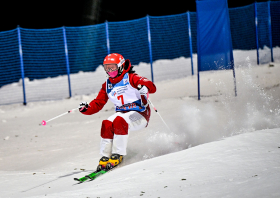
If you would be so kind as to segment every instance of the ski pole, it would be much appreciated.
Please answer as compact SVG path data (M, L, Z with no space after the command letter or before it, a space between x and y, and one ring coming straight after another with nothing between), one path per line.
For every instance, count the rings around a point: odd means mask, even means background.
M149 104L151 104L153 107L156 113L158 114L162 121L172 134L174 134L163 119L161 115L159 113L155 107L152 103L150 99L149 98L149 93L147 93L147 97ZM172 143L179 144L178 142L174 142Z
M172 131L171 130L163 119L159 112L158 111L153 104L149 98L149 93L147 93L147 100L149 104L151 104L156 113L158 114L162 121L169 130L172 134ZM139 84L138 87L140 90L142 87L142 85Z
M80 108L76 108L71 110L70 110L62 114L48 120L47 121L43 120L39 125L41 125L45 126L47 123L48 122L49 122L60 117L72 112L73 111L78 109Z
M158 114L162 121L169 130L171 133L172 131L171 130L163 119L159 112L158 111L153 104L149 98L149 94L147 94L147 98L149 103L150 103L157 114Z

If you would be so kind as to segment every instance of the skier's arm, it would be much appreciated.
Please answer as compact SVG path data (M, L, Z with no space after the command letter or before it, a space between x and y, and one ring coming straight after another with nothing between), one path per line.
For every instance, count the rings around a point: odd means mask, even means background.
M80 112L86 115L91 115L96 113L100 111L104 106L107 102L108 100L108 96L106 92L106 83L104 83L96 98L89 103L89 107L88 108L85 112Z
M138 75L139 74L131 74L130 79L131 79L130 82L133 87L137 89L139 84L143 86L146 86L151 94L156 92L156 87L154 83L146 78Z

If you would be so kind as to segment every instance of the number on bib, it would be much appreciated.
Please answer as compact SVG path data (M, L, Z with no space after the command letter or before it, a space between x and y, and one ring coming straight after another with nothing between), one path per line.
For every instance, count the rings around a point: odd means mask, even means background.
M121 99L122 106L123 104L124 106L124 102L123 95L117 96L117 99L120 100Z

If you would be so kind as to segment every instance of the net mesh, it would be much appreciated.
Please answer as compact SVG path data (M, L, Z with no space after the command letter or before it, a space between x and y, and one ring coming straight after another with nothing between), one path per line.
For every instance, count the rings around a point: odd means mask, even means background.
M195 73L196 69L197 37L196 12L189 12L190 20L188 20L188 13L159 17L149 16L134 20L119 22L110 22L96 25L80 27L65 27L50 29L30 29L18 28L8 31L0 32L0 104L6 104L22 102L23 98L22 67L24 72L25 82L25 93L27 102L42 100L49 100L66 98L70 96L70 89L73 95L89 94L98 92L107 77L102 67L103 59L109 52L122 54L126 59L130 59L137 73L151 79L152 74L151 70L150 53L152 57L154 82L191 75L191 52L188 26L191 26L192 52ZM260 63L269 62L271 58L270 47L271 40L273 47L280 47L280 1L256 3L257 7L258 27L258 38ZM255 14L255 4L242 7L229 9L231 35L233 50L255 50L257 46L256 41ZM149 44L148 29L148 21L150 26L151 49ZM271 37L269 27L269 12L271 16ZM20 40L22 45L22 64L20 53ZM274 53L274 57L279 60L279 54ZM107 35L109 40L109 50L107 44ZM108 24L108 33L105 29ZM70 81L68 78L69 70Z

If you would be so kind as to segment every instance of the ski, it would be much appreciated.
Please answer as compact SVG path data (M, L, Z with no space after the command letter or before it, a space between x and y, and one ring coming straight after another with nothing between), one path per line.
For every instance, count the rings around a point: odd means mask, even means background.
M97 171L91 173L81 178L74 178L75 181L79 181L80 183L84 182L88 180L93 180L102 175L106 173L111 171L117 167L116 165L115 167L109 170L105 170Z
M99 176L106 173L107 172L109 171L104 170L100 170L102 171L96 172L95 174L91 174L84 176L87 178L91 180L93 180L97 178Z
M89 179L90 178L94 178L95 175L98 175L99 172L95 171L81 178L74 178L75 181L83 182Z
M88 180L88 178L84 176L85 177L79 178L74 178L75 181L79 181L81 183L87 180Z

